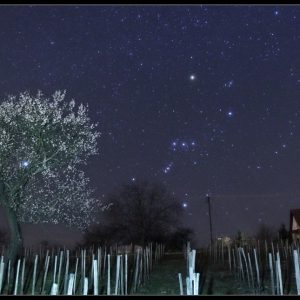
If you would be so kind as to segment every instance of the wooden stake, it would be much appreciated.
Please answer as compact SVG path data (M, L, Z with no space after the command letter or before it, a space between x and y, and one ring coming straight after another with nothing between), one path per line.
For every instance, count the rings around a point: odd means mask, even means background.
M9 294L10 280L10 276L11 266L11 262L9 259L8 263L8 267L7 282L7 294Z
M63 251L60 251L60 255L59 268L58 273L57 286L58 294L59 292L60 282L61 272L63 260Z
M44 292L45 286L47 277L49 264L50 258L51 257L47 255L46 258L46 267L44 275L42 288L41 293L42 295Z
M53 283L57 283L54 281L56 280L57 266L57 255L55 255L54 260L54 266L53 279Z
M273 254L269 253L269 264L271 276L271 284L272 294L275 295L274 279L273 268L273 262L272 255Z
M26 259L24 256L22 264L21 281L21 283L20 294L23 295L24 291L24 284L25 268L25 263Z
M120 255L120 294L123 295L124 295L124 270L123 255Z
M107 295L110 295L111 293L110 278L110 254L108 254L107 257Z
M65 273L64 280L64 294L67 294L68 284L68 280L69 264L69 250L67 250L66 253L67 254L66 261Z
M20 263L20 259L18 259L17 265L16 278L15 282L14 295L17 295L18 286L19 276Z
M119 286L119 282L120 266L120 257L121 256L117 255L116 271L116 275L115 288L115 295L118 295Z
M125 254L125 295L129 294L128 293L128 289L127 291L128 287L128 282L127 284L128 278L128 256L129 255Z
M183 295L183 287L182 278L182 274L180 273L178 273L179 282L180 290L180 295Z
M4 267L3 256L2 256L0 264L0 293L1 295L2 288L4 271Z
M77 256L76 259L75 271L74 276L74 281L73 294L76 295L76 281L77 275L78 265L79 259Z
M136 259L136 263L135 267L137 268L135 268L134 281L133 292L135 292L137 287L138 274L139 268L139 254L140 250L138 250L136 256L137 254Z
M37 269L38 255L35 256L34 267L33 273L32 288L32 295L35 295L35 291L36 277Z
M84 279L84 282L83 295L87 295L88 293L88 279L86 276Z
M277 262L276 260L277 266L278 279L279 283L279 291L278 291L280 295L283 295L283 291L282 278L281 267L280 260L280 256L278 251L277 253Z
M93 275L94 283L94 295L98 295L99 294L98 287L98 264L97 260L95 260L93 261L93 265L94 277Z
M55 283L53 283L51 288L50 295L57 295L58 291L58 285Z
M260 276L258 262L256 251L255 247L254 250L254 256L255 260L256 272L257 281L258 291L260 291Z
M297 250L293 250L294 265L295 269L296 284L297 290L297 295L300 295L300 273L299 262L299 258Z
M69 279L67 290L67 295L72 295L72 291L74 290L74 275L75 274L71 273L70 272Z

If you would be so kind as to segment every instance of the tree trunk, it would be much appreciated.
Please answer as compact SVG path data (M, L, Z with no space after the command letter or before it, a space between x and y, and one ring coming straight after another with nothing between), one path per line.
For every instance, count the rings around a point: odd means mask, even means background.
M18 255L21 250L23 245L23 241L19 223L18 222L16 213L13 209L9 207L8 199L5 189L4 183L0 181L0 203L1 203L6 215L9 226L10 232L10 239L8 255L8 259L11 260L11 264L12 266L15 262Z

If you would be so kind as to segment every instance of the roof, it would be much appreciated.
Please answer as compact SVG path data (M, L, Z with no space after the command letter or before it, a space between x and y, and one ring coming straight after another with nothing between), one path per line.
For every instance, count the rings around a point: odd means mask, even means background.
M297 223L300 224L300 209L292 209L290 212L290 226L292 226L292 218L294 217Z

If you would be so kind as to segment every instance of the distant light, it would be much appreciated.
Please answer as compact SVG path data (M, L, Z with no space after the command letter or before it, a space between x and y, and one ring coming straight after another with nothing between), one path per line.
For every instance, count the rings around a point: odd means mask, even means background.
M277 9L274 13L275 16L279 15L279 11Z
M134 177L130 180L135 181L136 181L136 178Z
M184 203L181 205L185 208L188 206L187 203Z
M231 111L230 111L226 114L230 117L233 116L233 112Z

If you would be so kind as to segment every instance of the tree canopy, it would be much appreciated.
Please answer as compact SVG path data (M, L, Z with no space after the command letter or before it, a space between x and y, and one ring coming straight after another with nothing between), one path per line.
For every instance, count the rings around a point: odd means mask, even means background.
M40 91L35 95L31 95L27 92L21 93L17 96L10 96L0 104L0 203L5 209L13 236L21 236L18 227L19 222L52 222L56 223L63 222L70 226L75 226L82 229L87 227L92 220L92 214L96 207L104 208L93 195L93 191L89 186L89 180L81 167L87 164L88 157L98 154L97 140L100 134L96 129L98 123L93 123L88 115L88 106L81 104L77 107L74 100L66 101L66 91L56 91L51 98L46 98Z
M136 182L122 185L117 191L108 196L107 202L112 204L109 209L102 214L102 219L99 225L90 230L86 236L86 242L105 242L110 243L114 242L133 243L141 245L145 245L149 242L165 242L173 233L177 231L181 221L180 217L182 212L182 208L176 197L167 191L166 187L158 183L152 183L144 181L142 182Z

